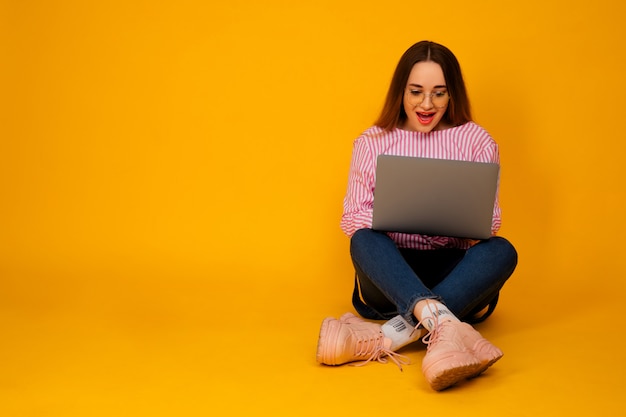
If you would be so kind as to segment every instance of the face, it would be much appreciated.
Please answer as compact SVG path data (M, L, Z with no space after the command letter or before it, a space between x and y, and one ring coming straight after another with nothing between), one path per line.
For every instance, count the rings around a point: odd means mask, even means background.
M448 107L449 97L442 69L440 65L434 62L428 61L423 61L415 64L412 69L408 79L404 95L403 103L404 109L407 115L407 119L403 127L406 130L416 131L426 133L435 130L441 130L448 127L441 121Z

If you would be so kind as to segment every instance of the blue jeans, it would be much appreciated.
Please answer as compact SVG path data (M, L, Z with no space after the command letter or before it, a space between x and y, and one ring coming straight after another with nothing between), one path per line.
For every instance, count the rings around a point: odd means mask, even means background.
M360 229L351 238L350 251L356 274L353 304L358 313L367 319L387 320L401 314L410 323L417 326L417 321L413 314L413 310L417 302L424 299L436 299L442 302L460 319L471 322L474 315L489 306L488 315L492 312L498 299L499 291L513 272L517 264L517 253L514 247L503 237L494 237L479 242L467 250L450 248L430 250L418 250L398 248L393 240L384 233L368 229Z

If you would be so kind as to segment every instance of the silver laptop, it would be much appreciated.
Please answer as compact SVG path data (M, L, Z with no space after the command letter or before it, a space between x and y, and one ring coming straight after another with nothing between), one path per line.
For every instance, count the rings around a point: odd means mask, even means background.
M379 155L377 160L376 179L373 212L373 230L478 239L485 239L491 237L491 226L499 173L499 164L386 155Z

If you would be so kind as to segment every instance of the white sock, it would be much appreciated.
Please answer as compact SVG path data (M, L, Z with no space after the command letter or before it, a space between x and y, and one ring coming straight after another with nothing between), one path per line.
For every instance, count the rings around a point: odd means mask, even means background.
M399 315L382 324L382 331L384 336L392 340L391 350L395 351L417 340L421 337L422 333L420 329L416 329L401 316Z
M423 308L421 316L421 322L424 327L430 331L432 331L437 321L449 320L460 321L445 305L437 301L429 301L427 305Z

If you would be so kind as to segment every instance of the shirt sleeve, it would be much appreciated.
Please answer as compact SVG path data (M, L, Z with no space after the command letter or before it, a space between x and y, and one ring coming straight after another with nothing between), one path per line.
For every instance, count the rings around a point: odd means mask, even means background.
M497 143L490 138L490 144L478 155L477 160L478 162L493 163L500 164L499 149ZM491 233L495 236L501 227L502 217L501 208L499 202L500 174L499 173L498 177L492 221Z
M347 190L343 204L343 212L341 220L341 229L346 235L350 237L358 230L364 228L371 228L372 222L373 207L375 180L375 156L369 147L366 138L363 136L354 141L348 180Z

